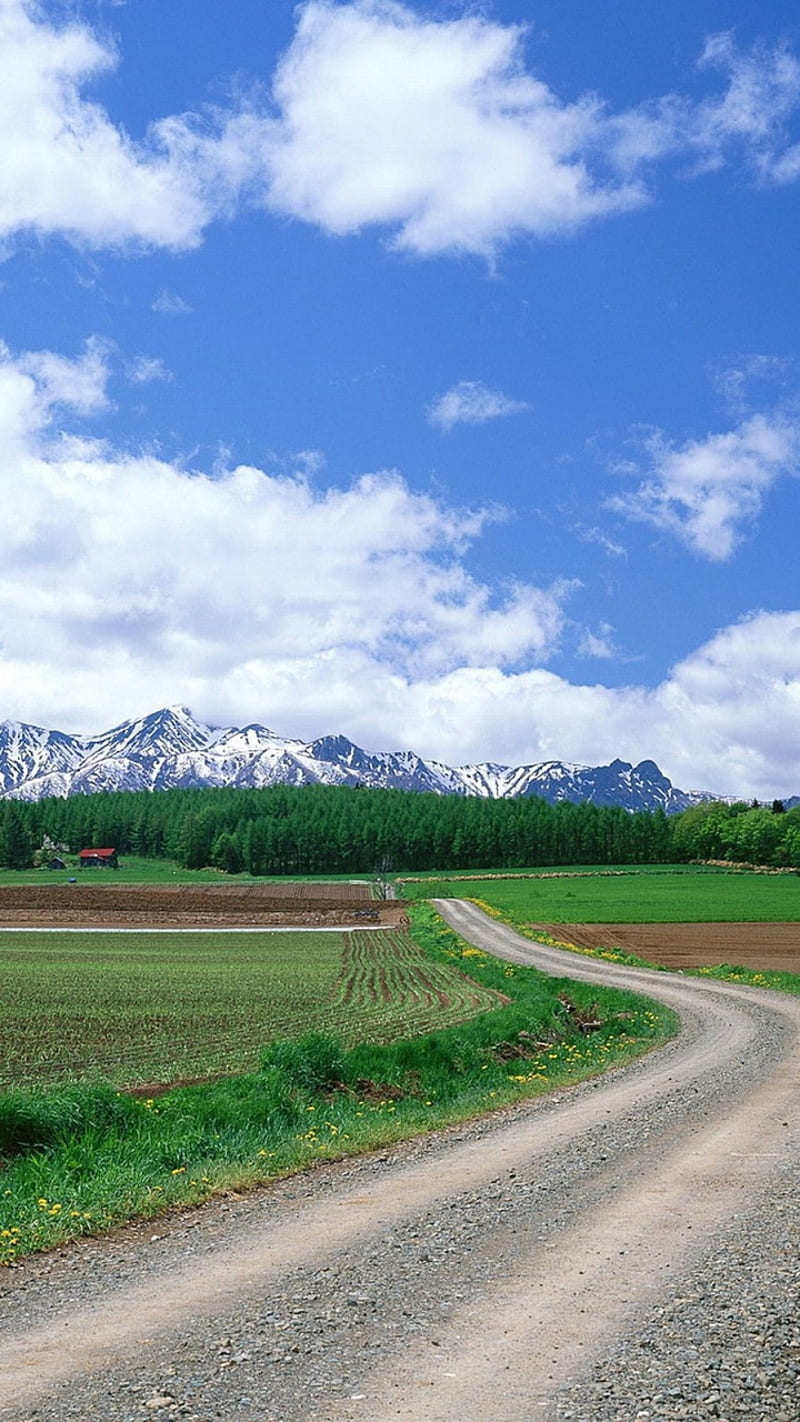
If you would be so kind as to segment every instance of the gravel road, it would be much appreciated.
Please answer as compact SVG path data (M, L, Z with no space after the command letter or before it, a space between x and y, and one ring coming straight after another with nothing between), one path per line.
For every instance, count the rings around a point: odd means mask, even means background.
M737 1422L797 1422L800 1417L800 1112L800 999L611 965L533 945L468 905L442 901L439 909L466 938L508 958L574 977L636 987L674 1006L684 1022L681 1037L630 1068L485 1120L355 1162L322 1168L242 1199L218 1200L200 1210L36 1259L0 1276L0 1417L6 1422L139 1422L148 1416L204 1422L380 1422L412 1418L424 1422L654 1422L714 1418Z

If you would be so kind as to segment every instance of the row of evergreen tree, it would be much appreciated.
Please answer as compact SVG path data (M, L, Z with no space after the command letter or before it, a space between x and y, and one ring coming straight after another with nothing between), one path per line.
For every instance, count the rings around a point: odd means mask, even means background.
M540 865L665 862L671 857L672 825L662 812L629 814L622 809L564 802L554 807L537 798L500 801L410 792L314 786L276 787L256 790L222 789L97 794L33 802L0 801L0 865L16 868L29 867L45 839L68 846L73 853L88 847L115 847L119 854L171 859L188 868L217 867L227 871L264 875L372 872L383 865L395 871Z
M800 808L785 814L777 803L771 808L710 802L669 818L662 811L630 813L620 808L562 802L553 806L538 798L495 800L406 792L314 786L280 786L259 790L221 789L101 794L35 802L0 801L0 866L29 868L44 842L62 843L74 853L88 847L115 847L119 854L171 859L188 868L216 867L235 874L276 875L371 872L383 866L400 873L434 869L507 868L543 865L665 863L705 858L800 867Z

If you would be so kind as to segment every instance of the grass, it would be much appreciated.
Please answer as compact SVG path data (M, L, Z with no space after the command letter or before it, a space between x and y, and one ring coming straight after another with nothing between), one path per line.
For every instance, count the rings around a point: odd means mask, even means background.
M166 1083L252 1069L266 1041L308 1030L339 1032L348 1046L358 1039L383 1042L456 1022L495 1005L495 996L447 963L430 964L408 934L395 929L357 932L239 933L0 933L0 970L3 982L0 1017L3 1046L0 1087L103 1077L116 1084Z
M257 1070L143 1099L121 1093L108 1082L87 1083L58 1090L15 1090L0 1095L0 1155L6 1158L0 1181L0 1263L11 1264L28 1253L138 1217L153 1218L171 1207L197 1203L222 1189L250 1187L321 1160L355 1154L481 1114L597 1074L643 1053L674 1033L677 1021L667 1009L633 994L549 978L535 970L504 963L463 943L426 904L412 907L414 939L429 968L471 977L481 993L503 994L507 1004L480 1012L461 1024L386 1044L360 1041L349 1046L328 1032L265 1044Z
M404 883L402 892L410 898L479 897L492 905L515 923L528 922L564 923L753 922L800 921L800 875L775 875L691 866L661 866L579 871L530 871L543 874L551 872L563 877L543 878L530 877L465 879L454 876Z

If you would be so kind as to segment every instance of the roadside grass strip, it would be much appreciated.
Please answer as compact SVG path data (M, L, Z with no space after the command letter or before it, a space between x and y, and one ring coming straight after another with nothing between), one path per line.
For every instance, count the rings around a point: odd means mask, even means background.
M675 1014L639 995L551 978L535 970L505 963L464 943L426 903L412 906L412 947L387 934L395 959L382 965L361 962L366 945L352 941L336 985L348 1031L313 1030L286 1037L264 1031L255 1069L199 1085L135 1095L101 1079L39 1089L19 1087L0 1093L0 1263L11 1266L25 1255L138 1218L153 1218L176 1206L196 1205L219 1191L250 1188L318 1162L358 1154L482 1114L598 1074L646 1052L677 1032ZM405 989L405 1035L367 1041L362 1018L368 1003L383 1009L396 993L404 953L407 982L413 969L415 1004ZM463 1020L448 1026L442 996L449 995ZM437 1022L436 1030L413 1031L415 1022Z

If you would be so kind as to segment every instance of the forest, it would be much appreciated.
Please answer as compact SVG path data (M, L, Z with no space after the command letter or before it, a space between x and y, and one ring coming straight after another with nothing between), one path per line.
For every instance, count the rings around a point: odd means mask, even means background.
M188 869L214 868L252 875L316 875L322 873L412 872L429 869L509 869L541 865L631 865L713 859L788 867L800 867L800 807L784 813L779 801L765 806L708 802L668 818L663 811L629 813L619 808L564 801L555 806L536 798L493 801L462 796L318 785L276 786L266 789L181 789L84 795L34 802L0 801L0 866L27 870L48 841L76 853L81 849L112 845L120 854L169 859Z
M0 801L0 866L30 869L45 843L60 844L73 853L87 847L115 847L119 853L174 861L188 869L215 867L227 872L257 875L306 875L571 865L667 863L700 859L719 859L779 866L800 866L800 811L710 802L668 818L662 811L630 813L620 808L565 801L554 805L535 797L504 800L315 785L258 789L176 789L160 792L120 792L32 802Z
M664 814L630 814L622 809L564 802L554 807L540 799L494 800L389 790L313 786L254 789L176 789L160 792L110 793L34 802L0 801L0 865L12 868L29 868L45 837L76 852L85 847L115 846L119 853L173 860L189 870L209 866L256 875L363 873L383 868L393 872L480 867L522 867L541 864L657 862L670 858L671 826Z

